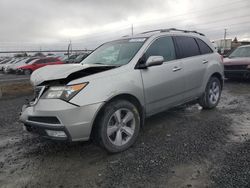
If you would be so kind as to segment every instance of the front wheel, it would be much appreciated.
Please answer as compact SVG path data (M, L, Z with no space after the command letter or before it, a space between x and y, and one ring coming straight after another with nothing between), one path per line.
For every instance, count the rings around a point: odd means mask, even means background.
M123 151L129 148L137 139L140 128L140 116L137 108L131 103L127 101L123 100L117 100L108 104L102 112L101 117L98 122L97 137L98 141L102 147L104 147L108 152L115 153Z
M24 74L27 75L31 75L32 71L28 69L26 69L25 71L24 69Z
M211 77L208 82L206 88L206 89L204 93L200 98L199 100L199 104L204 108L202 109L210 109L215 108L218 104L220 99L222 88L220 80L216 77Z

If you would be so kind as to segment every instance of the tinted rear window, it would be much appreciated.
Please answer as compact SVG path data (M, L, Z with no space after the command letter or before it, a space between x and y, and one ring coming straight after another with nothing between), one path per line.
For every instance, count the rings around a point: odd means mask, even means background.
M196 38L196 40L199 46L201 54L205 54L212 53L213 52L211 48L203 41L200 39Z
M190 37L182 36L178 36L176 37L175 38L174 36L177 47L178 54L178 58L184 58L193 56L200 55L199 47L198 47L197 43L194 38Z

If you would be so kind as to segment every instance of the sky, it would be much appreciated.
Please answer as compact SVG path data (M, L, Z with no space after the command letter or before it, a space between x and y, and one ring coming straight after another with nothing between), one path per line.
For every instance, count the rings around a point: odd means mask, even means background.
M222 39L224 34L224 29L227 29L227 38L232 38L236 37L240 40L250 40L250 0L144 0L0 0L0 51L9 50L28 50L51 49L66 49L70 40L74 49L93 49L104 42L118 38L125 35L131 35L133 24L134 34L149 30L164 28L176 28L194 30L205 33L210 40Z

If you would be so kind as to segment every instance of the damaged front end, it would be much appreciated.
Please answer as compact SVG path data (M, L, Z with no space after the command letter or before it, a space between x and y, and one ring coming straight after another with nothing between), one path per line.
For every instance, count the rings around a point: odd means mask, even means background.
M31 75L31 81L32 85L37 86L41 85L60 84L60 85L64 84L64 85L68 83L73 80L91 75L105 71L118 67L116 66L103 65L95 64L69 64L65 65L59 65L47 66L36 71Z
M24 130L35 133L47 138L58 140L77 141L83 140L88 140L89 138L92 126L92 120L95 116L95 112L102 106L103 102L95 103L88 105L80 105L71 101L71 99L87 86L89 82L84 81L80 83L70 84L70 82L77 79L95 74L115 68L114 66L92 65L61 65L56 66L49 66L34 72L31 77L31 81L34 87L34 95L33 99L23 106L20 116L20 120L23 124Z
M86 86L87 86L88 82L72 85L66 85L74 80L105 71L115 68L117 66L101 65L96 64L94 65L83 65L80 64L76 65L64 65L48 66L40 69L34 72L31 76L31 82L34 87L34 98L25 105L35 105L40 98L47 98L51 99L56 98L61 99L68 102L71 99L81 90Z

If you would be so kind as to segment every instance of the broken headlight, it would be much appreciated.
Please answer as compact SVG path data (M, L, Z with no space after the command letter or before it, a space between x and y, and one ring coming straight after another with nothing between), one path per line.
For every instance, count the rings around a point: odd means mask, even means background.
M49 99L60 99L68 101L70 100L85 87L88 83L83 83L79 84L66 86L51 86L46 92L43 96L42 98Z

